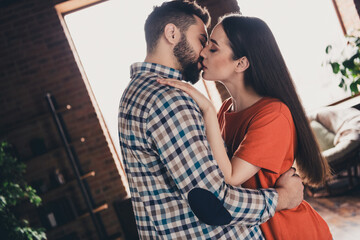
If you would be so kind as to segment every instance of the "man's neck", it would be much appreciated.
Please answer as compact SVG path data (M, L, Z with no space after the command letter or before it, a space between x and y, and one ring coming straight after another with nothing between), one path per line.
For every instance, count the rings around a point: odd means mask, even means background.
M170 54L163 54L160 53L156 54L147 54L146 59L145 57L145 62L154 63L169 67L175 69L179 70L178 63L177 65L174 61L174 57L169 55Z

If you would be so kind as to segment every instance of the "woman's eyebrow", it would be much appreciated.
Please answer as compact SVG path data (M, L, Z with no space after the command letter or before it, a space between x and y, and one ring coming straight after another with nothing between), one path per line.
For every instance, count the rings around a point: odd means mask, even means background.
M212 39L210 39L210 41L217 45L218 47L219 45L216 40Z

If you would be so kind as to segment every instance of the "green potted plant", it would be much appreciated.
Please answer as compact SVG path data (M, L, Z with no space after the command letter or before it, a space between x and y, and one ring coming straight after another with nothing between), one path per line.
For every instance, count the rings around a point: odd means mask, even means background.
M360 81L360 38L356 36L347 35L346 37L347 43L340 53L335 53L332 45L328 45L325 50L328 57L326 64L331 66L333 73L339 77L340 82L338 86L346 91L350 88L351 95L355 95L359 93Z
M41 203L41 198L37 195L35 190L30 186L26 182L23 175L25 171L25 164L19 161L12 153L10 144L2 140L0 143L0 235L2 239L22 240L26 239L30 240L35 239L39 240L47 238L43 229L37 229L30 227L28 221L19 219L14 215L13 208L21 202L26 200L38 207Z

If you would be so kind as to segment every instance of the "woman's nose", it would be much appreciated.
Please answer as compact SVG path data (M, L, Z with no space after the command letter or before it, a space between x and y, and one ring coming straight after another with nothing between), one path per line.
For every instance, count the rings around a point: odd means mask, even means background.
M206 54L205 54L207 47L207 46L203 48L200 53L200 55L204 60L206 58Z

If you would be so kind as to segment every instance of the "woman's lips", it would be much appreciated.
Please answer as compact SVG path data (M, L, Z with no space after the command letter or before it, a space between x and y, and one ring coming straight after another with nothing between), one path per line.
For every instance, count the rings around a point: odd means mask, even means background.
M199 61L200 66L199 67L200 71L201 70L207 69L206 68L201 61L200 63Z

